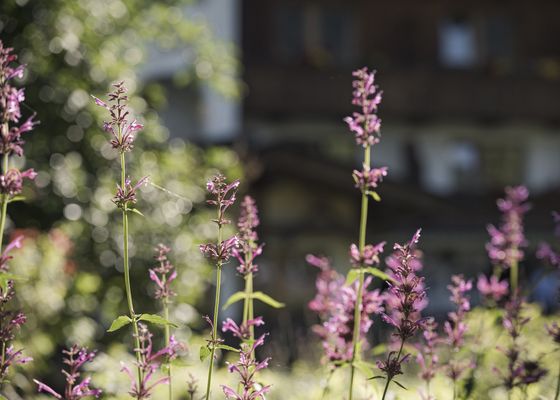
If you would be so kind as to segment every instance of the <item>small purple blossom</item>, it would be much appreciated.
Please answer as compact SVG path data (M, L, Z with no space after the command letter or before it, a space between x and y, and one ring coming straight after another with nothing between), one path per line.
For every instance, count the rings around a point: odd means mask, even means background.
M411 354L407 354L401 357L401 354L394 351L389 352L385 361L376 360L376 365L381 371L385 373L388 381L390 381L396 376L403 374L402 369L402 364L410 359Z
M10 254L14 249L18 249L22 247L22 242L25 236L21 235L18 235L4 248L0 257L0 272L8 272L9 268L8 262L14 257Z
M124 188L117 184L117 192L112 201L120 208L124 210L128 210L133 209L137 201L136 194L137 190L142 186L148 182L149 178L147 176L142 178L134 185L131 184L130 178L126 178Z
M233 253L233 251L238 245L238 240L237 236L234 236L221 242L219 246L215 244L211 243L203 244L199 246L199 249L204 256L214 261L222 264L228 262Z
M372 168L364 163L362 171L354 170L353 172L353 176L355 183L355 187L359 189L364 193L369 194L377 189L378 185L387 174L387 167L376 168Z
M253 319L248 320L240 325L236 325L238 324L230 318L228 318L223 322L222 329L223 332L230 332L236 337L242 340L248 340L250 337L250 332L252 327L260 326L264 325L264 320L260 316Z
M351 263L354 268L369 267L369 266L378 265L380 261L379 256L383 251L386 242L382 242L375 245L366 245L361 253L357 245L353 244L350 247L349 254Z
M526 202L529 196L528 190L524 186L508 187L505 189L506 197L497 201L498 209L503 213L502 222L499 228L489 224L487 228L491 241L487 243L486 247L489 257L493 264L505 268L509 268L523 259L524 255L523 248L527 246L527 242L525 238L523 224L524 214L531 208Z
M381 101L382 93L374 83L375 77L375 72L370 72L367 68L363 68L353 72L353 76L356 78L353 82L353 97L352 104L360 108L360 112L354 112L351 116L344 119L350 130L354 133L357 144L364 147L371 146L379 142L381 121L376 114L379 105Z
M155 299L160 299L165 302L169 302L171 297L175 296L176 294L170 287L171 283L177 278L177 272L169 260L167 256L171 249L163 244L159 244L155 249L156 253L155 259L159 264L154 268L149 270L149 277L156 285Z
M154 380L152 379L155 372L164 361L173 360L184 347L183 344L180 343L171 335L169 345L156 352L153 351L152 336L146 325L139 323L138 328L139 331L138 336L140 347L134 350L140 357L140 362L135 362L141 372L142 379L139 383L137 378L123 362L121 370L129 376L131 383L130 395L138 400L147 399L151 397L154 388L159 385L169 383L169 377L164 377Z
M255 360L252 356L255 352L256 348L263 345L266 334L263 334L251 344L243 343L239 355L239 360L233 364L228 362L228 369L230 373L237 373L240 379L239 384L239 392L228 386L222 385L223 391L227 399L244 400L252 400L265 399L264 395L270 390L270 385L264 386L257 385L255 378L256 374L263 369L267 368L270 358L267 358L260 362Z
M551 265L556 267L560 267L560 253L554 250L550 244L544 242L539 245L537 252L537 258L549 263ZM556 212L552 212L553 220L555 224L555 235L560 238L560 213Z
M108 94L110 104L107 103L92 95L92 97L96 105L104 108L108 110L111 116L111 121L105 122L103 126L104 130L112 135L111 143L112 147L116 149L121 153L132 151L137 132L144 128L136 119L129 121L129 112L127 106L128 98L127 94L127 89L122 81L113 85L114 91Z
M33 169L29 169L22 172L15 168L11 168L4 174L0 174L0 193L7 195L11 197L18 195L22 192L23 184L23 178L32 180L38 175Z
M38 386L38 391L47 393L58 399L71 400L77 400L93 396L98 399L101 396L102 390L90 388L91 380L90 376L80 380L81 376L80 368L86 363L91 362L95 356L95 351L91 352L84 348L79 348L76 344L67 350L62 350L65 355L64 362L69 368L62 371L66 378L66 386L64 395L59 394L53 389L47 385L35 379L33 380Z
M477 281L477 288L479 292L484 298L488 300L492 300L495 302L499 302L503 298L507 296L509 291L509 283L505 280L501 280L501 282L497 276L492 276L488 278L484 275L480 275Z
M549 336L552 338L555 343L560 344L560 326L555 322L554 322L550 325L545 325L545 328Z

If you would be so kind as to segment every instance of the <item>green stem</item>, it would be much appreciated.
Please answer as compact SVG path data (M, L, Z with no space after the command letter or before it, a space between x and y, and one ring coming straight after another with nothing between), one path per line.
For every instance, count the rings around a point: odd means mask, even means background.
M511 292L512 296L516 296L518 285L518 264L519 263L515 262L511 265L510 272L510 282Z
M216 347L217 331L218 317L220 297L221 285L221 273L222 267L220 262L217 266L216 289L213 322L212 343L211 350L210 363L208 372L208 376L206 394L205 399L208 400L209 399L211 384L213 370L214 364L214 359ZM221 243L221 239L219 242Z
M386 395L391 381L392 381L392 377L389 377L388 375L382 397L382 400L385 400ZM401 343L399 351L396 358L397 361L397 363L400 358L404 345L404 340L401 340Z
M334 373L334 369L332 367L331 369L325 383L325 388L324 386L323 391L320 399L323 400L324 400L329 391L329 387L330 381Z
M364 275L363 271L360 271L359 276L359 283L355 307L354 314L354 319L353 340L352 338L353 348L351 362L351 367L349 391L349 395L348 399L352 400L353 396L353 388L355 372L355 367L354 362L359 355L357 354L360 340L360 335L362 296L364 281ZM366 241L367 218L368 208L368 195L364 192L362 193L360 227L359 232L359 249L360 253L363 253ZM369 167L370 165L370 146L367 146L364 151L364 164Z
M556 390L554 400L558 400L560 397L560 367L559 370L557 380Z
M138 328L136 315L134 311L130 278L129 253L128 226L128 217L126 205L125 205L122 212L123 230L123 261L124 279L129 315L132 320L134 338L135 350L137 361L138 386L140 389L142 382L143 376L140 366L142 359L141 353L136 349L140 349L140 344ZM122 190L126 190L126 164L124 151L120 153L121 172L121 186Z
M0 254L2 253L4 232L7 215L8 195L3 193L1 199L2 207L1 205L0 224ZM7 153L3 154L2 167L2 172L4 175L7 173L9 166L9 157ZM3 369L6 359L6 343L4 340L2 343L1 358L1 363L0 365ZM2 383L0 381L0 386Z
M167 364L167 375L169 380L168 387L168 396L169 400L172 400L173 396L172 375L171 367L171 363L169 361ZM164 328L165 342L165 346L168 347L170 343L170 327L167 323ZM163 307L164 317L166 321L169 321L169 311L168 300L164 298ZM164 277L164 284L165 286L166 277Z

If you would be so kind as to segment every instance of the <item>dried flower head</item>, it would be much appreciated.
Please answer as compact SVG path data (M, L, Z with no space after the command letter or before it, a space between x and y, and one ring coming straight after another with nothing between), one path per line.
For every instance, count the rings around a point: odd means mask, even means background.
M112 201L116 204L118 208L125 210L129 210L134 209L134 205L137 203L136 193L139 188L148 182L149 178L147 176L142 178L134 185L131 184L130 178L126 178L124 188L117 184L117 192L115 196Z

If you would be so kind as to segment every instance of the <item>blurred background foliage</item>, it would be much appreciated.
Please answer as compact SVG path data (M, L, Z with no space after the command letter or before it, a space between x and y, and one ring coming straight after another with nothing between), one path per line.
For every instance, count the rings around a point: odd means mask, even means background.
M160 241L174 248L170 258L181 273L176 288L178 294L171 318L181 326L178 336L186 340L191 334L189 326L201 326L196 306L212 272L198 252L198 244L214 236L213 226L203 206L205 198L204 182L219 169L232 178L239 178L243 172L237 157L231 150L223 148L200 149L179 139L170 139L170 133L158 118L157 109L165 95L163 88L153 82L146 86L139 76L139 67L151 48L181 48L190 62L176 74L177 85L208 85L223 95L234 99L239 95L238 66L234 47L216 39L204 21L184 14L189 1L173 0L161 2L129 0L69 0L37 1L7 0L0 3L0 38L17 53L28 68L23 84L26 88L25 113L37 112L41 124L26 140L26 160L18 160L39 172L35 186L26 189L27 202L10 207L11 230L22 229L26 237L24 248L16 255L12 269L28 279L17 286L19 299L30 320L22 332L21 341L35 361L13 380L13 387L5 390L9 398L29 398L36 390L30 385L29 376L42 377L56 387L60 379L60 350L71 343L117 352L117 360L100 355L98 363L113 364L106 372L118 375L118 359L126 359L126 347L121 344L129 332L106 334L105 330L115 316L124 313L123 303L120 216L112 202L118 170L115 153L101 128L104 112L91 102L90 93L104 98L114 80L124 80L130 92L130 106L145 125L128 160L133 181L148 174L153 184L141 189L139 207L145 217L134 215L131 222L131 249L136 308L145 312L157 312L157 303L152 300L147 268L153 265L153 249Z

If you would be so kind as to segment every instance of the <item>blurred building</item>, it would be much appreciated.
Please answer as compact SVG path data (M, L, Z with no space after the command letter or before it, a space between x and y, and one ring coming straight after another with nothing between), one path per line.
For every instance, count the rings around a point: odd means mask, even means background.
M422 246L426 254L426 271L435 301L434 310L447 307L446 283L451 273L464 273L470 276L489 268L484 248L487 223L500 219L494 203L506 185L526 184L531 191L534 208L528 216L528 234L533 249L541 238L551 235L550 211L558 208L560 178L560 48L555 38L560 36L560 4L547 1L476 2L349 1L268 1L243 0L242 39L244 78L249 90L243 104L244 138L249 159L255 167L253 188L264 212L263 235L268 243L267 259L275 268L269 269L279 296L288 287L294 295L287 300L299 305L313 290L309 283L315 273L302 262L305 252L318 252L332 256L343 270L347 267L347 245L358 238L359 194L352 188L351 170L359 164L361 155L341 119L351 113L351 70L367 65L378 70L377 81L385 95L379 112L383 120L382 143L373 150L373 164L389 166L389 176L379 190L383 202L371 205L368 233L371 240L404 241L420 226L425 230ZM536 260L529 258L528 265L536 266Z
M346 270L348 245L358 239L359 193L352 187L351 170L361 164L360 153L342 119L351 113L351 71L367 65L378 70L377 81L385 96L379 112L383 120L383 141L373 149L373 164L389 166L389 175L379 191L383 201L370 205L369 241L405 242L419 226L425 230L422 241L433 312L441 312L448 307L446 286L451 274L463 273L471 277L490 268L484 247L487 223L497 223L500 217L494 203L507 185L527 184L532 194L533 211L528 214L527 227L531 248L552 235L551 210L559 208L560 166L560 58L560 3L541 0L534 2L465 1L297 0L246 0L224 2L209 0L200 3L222 38L237 43L241 50L246 93L240 105L231 104L200 88L186 96L184 91L171 89L170 109L164 116L173 131L202 144L234 142L247 164L249 191L255 195L262 211L262 237L267 243L259 284L268 285L270 292L290 305L277 323L297 325L306 315L304 304L313 296L315 271L303 262L307 252L329 255L341 270ZM529 255L527 271L538 270L539 263Z

